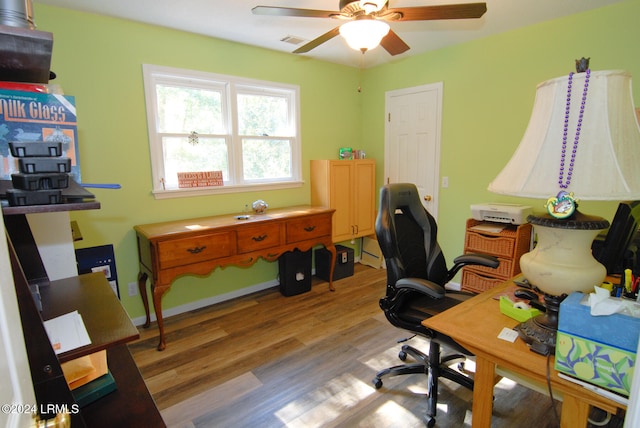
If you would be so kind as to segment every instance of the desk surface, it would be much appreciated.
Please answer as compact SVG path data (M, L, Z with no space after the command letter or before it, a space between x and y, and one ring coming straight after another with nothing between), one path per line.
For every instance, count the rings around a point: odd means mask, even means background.
M84 323L91 340L91 344L57 355L60 361L64 362L120 344L131 342L139 337L139 333L107 282L103 273L96 272L53 281L49 286L40 288L43 305L42 318L46 320L77 310L83 318Z
M505 293L506 289L514 285L512 281L507 281L498 286L474 297L444 312L425 320L423 324L428 327L448 335L473 352L476 356L490 361L498 366L517 373L543 385L547 385L547 358L531 351L525 343L519 339L513 343L497 338L504 327L512 328L518 325L517 321L501 313L499 307L499 296ZM588 390L574 383L559 377L557 371L553 369L554 359L552 355L549 362L551 366L551 383L554 391L558 391L565 395L577 396L581 401L615 413L616 409L625 407Z

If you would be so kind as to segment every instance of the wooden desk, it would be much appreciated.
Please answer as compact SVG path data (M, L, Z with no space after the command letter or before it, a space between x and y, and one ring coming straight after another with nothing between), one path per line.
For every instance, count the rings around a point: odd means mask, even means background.
M319 244L324 245L331 253L330 273L329 278L333 278L336 252L332 239L332 217L335 210L322 207L299 206L270 210L264 215L251 215L249 219L240 220L233 214L134 226L137 235L140 271L138 279L139 290L145 307L146 317L145 327L150 326L150 317L146 286L147 278L151 279L154 309L160 334L158 351L166 348L161 303L162 297L169 289L176 277L187 274L207 275L217 267L231 265L250 266L261 258L272 262L285 252L295 250L306 251ZM333 291L333 285L331 280L328 288Z
M547 358L529 350L528 346L520 339L513 343L496 338L502 329L515 327L518 322L500 313L499 302L494 296L502 294L506 288L513 285L512 281L507 281L450 309L424 321L423 325L448 335L475 354L476 358L476 367L472 413L472 428L482 428L491 426L493 391L496 367L499 366L540 384L547 385ZM563 395L561 428L586 428L590 404L615 414L617 408L625 409L625 406L603 397L567 380L561 379L553 367L555 357L551 356L549 361L551 374L550 379L553 391Z

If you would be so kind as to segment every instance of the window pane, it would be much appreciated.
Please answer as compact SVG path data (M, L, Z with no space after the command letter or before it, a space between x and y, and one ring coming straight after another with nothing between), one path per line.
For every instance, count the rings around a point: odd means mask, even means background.
M196 144L190 143L188 137L163 137L163 150L165 173L165 185L166 189L174 189L178 188L178 183L177 172L223 171L223 181L228 182L229 178L227 146L224 138L207 138L199 137Z
M289 140L255 139L244 139L242 144L243 162L243 176L245 180L278 179L291 178L291 144Z
M289 128L288 111L288 98L282 97L259 95L239 94L237 99L238 105L238 131L240 135L265 136L288 136L292 133Z
M222 96L220 92L210 90L186 87L180 87L157 84L156 89L158 107L158 131L162 133L190 133L195 131L201 134L221 134L225 132L222 114Z

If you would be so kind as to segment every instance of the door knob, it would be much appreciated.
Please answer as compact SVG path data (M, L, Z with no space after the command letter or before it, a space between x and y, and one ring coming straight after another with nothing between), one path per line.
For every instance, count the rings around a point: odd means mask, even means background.
M425 195L424 198L425 201L430 202L432 200L432 196L430 195Z

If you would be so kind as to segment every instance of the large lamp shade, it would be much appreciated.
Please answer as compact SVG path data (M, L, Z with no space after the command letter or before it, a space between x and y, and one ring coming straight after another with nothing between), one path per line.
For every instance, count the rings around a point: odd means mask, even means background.
M573 193L579 200L617 200L640 199L640 131L633 107L631 75L623 71L591 71L590 78L571 182L566 190ZM514 196L546 199L558 193L559 167L566 109L568 76L547 80L538 85L533 110L529 124L518 148L509 162L488 187L491 192ZM570 154L577 126L580 98L583 89L586 73L576 73L573 77L573 102L567 128L569 132L567 159Z

